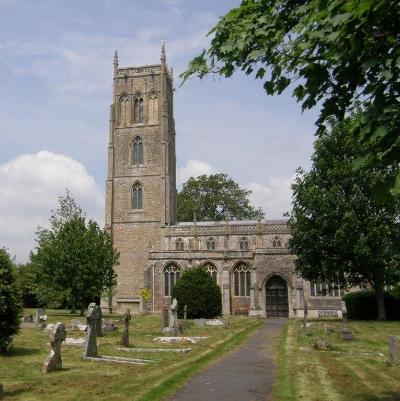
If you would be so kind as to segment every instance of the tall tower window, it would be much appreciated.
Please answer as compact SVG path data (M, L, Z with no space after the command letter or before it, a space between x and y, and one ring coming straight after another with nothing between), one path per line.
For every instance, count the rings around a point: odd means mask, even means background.
M149 124L154 124L158 123L158 99L156 94L154 93L153 93L149 95L148 108Z
M119 122L120 126L125 127L129 125L129 119L130 111L129 113L130 105L128 95L124 94L120 97L119 112Z
M172 295L172 291L177 281L180 277L180 267L175 264L170 264L165 267L163 272L164 274L164 295L166 296L170 296Z
M175 247L176 251L183 251L184 249L184 242L182 238L178 238L175 243Z
M134 139L132 146L132 164L135 165L142 165L143 163L143 145L142 138L138 136Z
M216 266L209 262L207 262L204 266L206 270L210 275L213 279L216 284L217 282L217 275L218 271Z
M240 251L241 250L248 250L248 241L246 237L242 237L239 242Z
M211 237L207 239L207 250L215 250L216 246L215 240Z
M142 209L143 207L143 191L142 186L138 183L132 187L132 208L135 209Z
M143 123L144 121L144 106L143 99L141 96L137 96L134 101L134 123Z
M280 248L282 247L282 243L280 237L276 236L273 238L272 245L275 248Z

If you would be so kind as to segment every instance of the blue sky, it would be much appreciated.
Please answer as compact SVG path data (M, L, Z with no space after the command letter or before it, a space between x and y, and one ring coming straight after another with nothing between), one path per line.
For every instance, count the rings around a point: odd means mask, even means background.
M21 261L25 260L34 243L34 229L39 224L44 225L64 188L68 188L91 217L103 223L104 193L109 107L111 100L114 49L118 49L121 66L158 63L161 41L166 39L168 64L174 68L176 80L175 109L177 144L178 186L191 175L221 171L230 175L243 186L253 190L252 199L254 206L264 208L267 218L280 218L290 207L290 183L298 165L308 169L312 146L316 111L304 113L288 92L281 96L267 97L260 81L238 73L228 80L212 77L202 80L192 79L180 88L178 76L192 57L208 44L206 34L221 15L240 1L150 0L63 0L0 0L0 246L6 246Z

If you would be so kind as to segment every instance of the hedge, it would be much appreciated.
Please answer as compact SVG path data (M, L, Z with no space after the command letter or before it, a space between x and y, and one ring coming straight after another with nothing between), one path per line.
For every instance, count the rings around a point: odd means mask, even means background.
M346 304L347 310L347 315L349 319L370 320L377 319L378 317L377 301L375 291L365 290L364 291L352 292L346 294L343 298ZM395 296L391 293L386 292L385 295L385 306L387 319L392 320L400 320L400 298Z

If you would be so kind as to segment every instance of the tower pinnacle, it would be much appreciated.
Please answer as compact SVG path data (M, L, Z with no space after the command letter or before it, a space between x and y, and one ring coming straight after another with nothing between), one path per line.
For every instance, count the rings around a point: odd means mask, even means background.
M117 70L119 66L118 56L118 52L119 51L115 50L114 57L114 70Z
M161 43L161 55L160 59L162 63L165 63L166 62L166 58L165 43L166 43L164 39Z

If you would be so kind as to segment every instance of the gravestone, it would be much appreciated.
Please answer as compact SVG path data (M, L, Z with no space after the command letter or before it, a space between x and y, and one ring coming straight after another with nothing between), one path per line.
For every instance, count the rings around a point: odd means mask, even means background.
M400 343L399 339L395 336L389 336L388 339L389 355L389 359L391 363L396 364L400 364Z
M168 321L169 313L168 307L165 305L163 305L162 314L162 329L163 329L169 325Z
M345 301L341 301L342 318L343 323L344 322L347 322L347 309Z
M121 338L121 345L124 347L129 347L129 322L131 319L130 309L128 307L124 315L124 325Z
M176 299L174 298L169 308L168 319L168 326L164 327L162 331L164 335L169 336L177 336L180 334L178 322L178 303Z
M187 319L187 305L184 305L184 320L186 323Z
M47 320L47 316L43 308L37 308L36 310L35 319L35 323L42 323Z
M328 342L323 338L321 337L316 337L314 341L314 349L322 351L324 351L328 350L329 346Z
M107 332L109 332L116 331L117 329L117 325L116 327L114 321L106 321L104 327L103 325L103 330Z
M86 313L87 323L88 328L87 331L86 336L83 353L83 358L90 357L97 357L97 326L99 322L99 317L98 313L99 309L95 303L90 303L88 309Z
M354 340L354 336L353 333L350 328L344 327L340 329L339 332L342 340L349 341L350 341Z
M56 322L50 329L50 340L51 350L43 364L43 372L46 373L56 370L60 370L62 368L61 347L62 343L66 338L66 332L64 323Z
M96 333L99 337L103 336L102 325L102 312L100 306L96 305L98 319L96 329Z
M33 321L33 316L31 315L27 315L29 316L24 316L23 318L23 322L28 322L32 323L34 320Z

